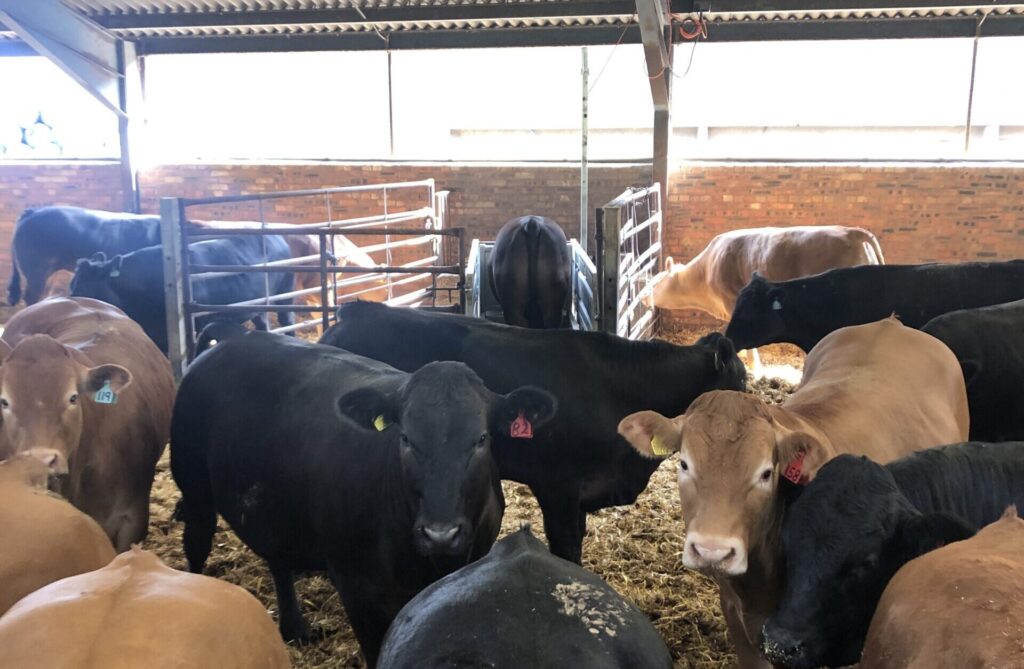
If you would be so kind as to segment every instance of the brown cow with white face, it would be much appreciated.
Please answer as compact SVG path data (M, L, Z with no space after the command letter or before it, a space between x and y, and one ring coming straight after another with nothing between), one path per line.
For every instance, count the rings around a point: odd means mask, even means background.
M866 669L931 669L939 667L1024 667L1024 545L1024 521L1017 517L1017 510L1011 506L1000 520L987 526L971 539L952 543L913 560L901 568L887 586L872 619L859 667Z
M111 542L96 522L63 500L45 492L49 472L47 466L37 458L27 455L19 455L0 463L0 547L0 616L24 596L48 584L63 578L101 568L110 562L115 556Z
M729 320L739 293L756 272L774 282L817 274L834 268L870 264L885 264L879 243L872 233L864 229L840 226L795 226L783 228L775 227L735 230L716 236L690 263L673 263L672 258L666 259L666 269L653 279L653 303L656 307L670 309L691 309L704 311L721 320Z
M44 462L58 481L57 488L70 502L97 521L120 552L145 536L148 523L148 501L156 464L168 440L170 416L175 387L169 363L140 327L112 305L86 298L51 298L20 311L8 322L0 348L0 457L21 453L31 454Z
M935 338L890 319L836 330L807 355L802 385L781 407L768 406L754 396L734 391L712 391L697 398L684 415L671 419L650 411L633 414L620 421L619 431L643 456L662 457L679 451L679 491L687 531L683 560L685 566L715 574L720 585L723 611L743 668L769 666L757 650L761 627L780 599L781 549L778 535L785 507L782 477L805 484L826 461L840 453L865 454L882 463L918 449L965 440L969 429L966 391L960 367L953 353Z
M101 569L58 581L38 590L19 601L0 620L0 646L3 650L2 666L23 669L169 669L195 668L238 669L287 669L290 665L287 651L266 609L246 590L216 579L170 569L151 553L134 548Z

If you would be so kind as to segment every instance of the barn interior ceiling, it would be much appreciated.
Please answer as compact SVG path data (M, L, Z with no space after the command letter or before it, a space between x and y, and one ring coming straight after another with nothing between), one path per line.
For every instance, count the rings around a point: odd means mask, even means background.
M641 43L635 0L64 0L64 4L118 37L135 42L139 54L335 50L378 50ZM670 0L670 10L681 31L672 31L677 42L696 28L705 27L700 38L712 41L738 41L936 37L1024 35L1024 3L975 2L944 0ZM0 25L0 54L14 55L34 53L12 30Z

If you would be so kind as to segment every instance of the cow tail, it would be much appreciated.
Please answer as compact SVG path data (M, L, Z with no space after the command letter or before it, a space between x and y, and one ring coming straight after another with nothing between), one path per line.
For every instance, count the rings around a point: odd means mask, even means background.
M206 326L201 332L197 340L195 351L195 355L197 356L209 349L214 342L221 342L244 334L249 330L240 324L227 322L213 322Z
M537 272L539 249L540 223L536 217L531 216L525 223L523 228L526 235L527 253L527 265L528 293L527 308L528 312L532 310L540 311L539 292ZM533 314L527 312L527 320L531 322ZM541 320L539 312L536 319Z
M20 301L22 296L20 271L17 261L16 244L12 242L11 249L12 261L11 259L12 270L12 274L8 289L7 301L10 306L16 306ZM25 209L16 222L15 237L16 238L17 229L25 219L33 213L34 209Z

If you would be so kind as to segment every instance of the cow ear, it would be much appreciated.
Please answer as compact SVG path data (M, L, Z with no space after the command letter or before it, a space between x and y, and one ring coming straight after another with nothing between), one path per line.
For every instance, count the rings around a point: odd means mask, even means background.
M906 518L897 525L891 547L897 559L901 564L950 543L971 538L977 530L957 515L946 513L930 513Z
M966 387L970 388L971 384L977 379L982 370L982 366L979 361L970 359L960 361Z
M686 419L685 415L670 419L654 411L642 411L627 416L619 422L618 431L640 455L650 458L664 458L680 450L682 429Z
M531 386L523 386L504 396L498 395L491 411L493 430L505 436L531 438L535 430L541 427L553 417L557 410L557 401L553 395L545 390Z
M665 259L665 270L671 272L674 266L674 259L670 256Z
M401 413L400 409L399 392L395 390L388 392L371 387L363 387L345 394L338 398L336 405L340 416L353 422L363 429L381 431L393 424L399 422Z
M817 438L805 432L799 431L788 431L776 426L776 459L780 468L780 476L798 485L806 485L815 477L818 470L829 458L828 453L825 448Z
M720 371L726 368L733 358L736 358L736 350L732 341L725 336L721 336L716 343L715 364L715 370Z
M82 381L82 389L88 393L95 393L109 385L109 389L116 394L129 386L132 380L132 373L124 367L114 364L105 364L85 369Z

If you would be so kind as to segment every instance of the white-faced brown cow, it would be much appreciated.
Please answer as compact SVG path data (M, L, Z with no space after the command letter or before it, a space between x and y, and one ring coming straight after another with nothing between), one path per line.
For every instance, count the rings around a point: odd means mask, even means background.
M798 483L809 481L826 461L840 453L865 454L882 463L918 449L964 440L968 433L968 409L963 377L954 354L935 338L890 319L841 329L830 334L807 355L802 386L780 407L769 406L752 395L734 391L712 391L697 398L684 415L670 419L649 410L625 417L618 430L643 455L660 458L679 451L679 489L687 533L683 556L684 566L712 573L719 582L724 615L743 668L769 666L756 649L764 620L776 608L781 592L781 549L778 534L786 503L782 477Z
M36 458L26 455L19 455L0 463L0 582L0 616L24 596L48 584L66 577L98 569L109 563L116 556L110 541L95 521L61 499L45 492L49 472L46 465Z
M798 226L784 228L763 228L736 230L718 235L688 264L673 263L672 257L666 260L666 269L654 278L653 305L660 308L702 310L725 322L730 319L738 294L749 282L755 272L775 282L820 273L832 268L871 264L885 264L878 240L872 233L864 229L840 226Z
M34 592L15 604L0 620L0 648L4 649L0 665L14 669L171 669L207 667L221 669L287 669L290 665L287 651L266 609L244 589L219 580L170 569L152 554L134 547L101 569L61 580Z
M863 669L932 669L938 667L981 667L1018 668L1024 666L1024 523L1012 506L1000 520L984 528L971 539L953 543L911 561L899 570L884 592L872 620L859 666Z
M139 326L115 307L89 298L51 298L20 311L7 324L0 347L0 458L24 452L44 461L59 483L58 490L78 508L96 520L120 552L146 535L149 512L149 496L156 464L167 442L175 387L169 363Z

